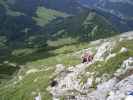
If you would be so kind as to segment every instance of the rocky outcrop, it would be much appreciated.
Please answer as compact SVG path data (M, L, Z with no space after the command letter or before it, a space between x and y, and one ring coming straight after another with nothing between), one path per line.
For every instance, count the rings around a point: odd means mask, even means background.
M121 80L123 77L130 76L128 75L133 74L133 57L128 58L127 60L123 61L122 65L121 66L116 72L117 73L114 73L115 76L120 78Z
M128 49L124 47L122 47L120 51L120 53L128 52Z
M95 56L94 55L94 60L97 61L104 61L106 57L108 57L110 55L114 45L116 44L112 42L106 42L104 43L99 47Z
M133 31L129 32L127 32L122 34L121 36L120 34L120 38L119 41L128 40L133 40Z
M119 54L128 52L128 48L122 47L121 50L114 53L115 52L112 53L113 50L116 45L116 41L110 40L112 41L105 41L99 46L97 46L97 51L94 57L93 61L88 64L81 64L67 68L60 64L56 66L56 71L55 69L56 76L53 80L57 82L57 84L51 87L50 85L48 88L48 92L49 90L53 97L53 100L60 100L61 96L62 97L66 100L123 100L127 98L130 91L133 91L133 57L129 57L128 59L124 60L119 69L118 68L111 78L110 75L108 78L108 74L103 74L103 75L99 77L94 75L96 73L94 72L90 72L86 71L86 68L88 68L93 64L100 61L103 62L105 61L107 63L108 60L112 58L113 58ZM122 35L119 37L124 38L129 38L125 35ZM81 52L77 52L77 54L81 55Z
M107 100L125 100L128 96L128 92L132 91L133 93L133 75L132 75L130 76L129 76L123 80L117 83L110 92L109 94L109 98L108 96Z
M82 89L82 86L80 86L80 80L78 78L79 75L84 72L86 67L88 67L89 63L88 65L86 64L78 64L80 65L76 65L75 67L72 67L71 70L69 70L70 68L68 70L64 71L63 71L59 74L61 75L54 79L58 82L58 85L55 86L50 88L49 86L49 89L50 91L53 96L53 100L59 99L61 96L73 95L73 92L68 92L71 91L77 91L82 93L82 92L86 90Z
M131 73L127 75L122 78L120 78L121 76L125 74L128 70L133 68L133 58L131 57L124 61L123 62L120 68L121 69L118 69L114 75L115 76L111 79L102 83L99 83L98 81L98 86L97 84L95 91L92 87L94 79L94 77L88 77L87 81L85 83L81 84L80 81L82 80L78 79L78 76L82 75L82 73L85 73L85 69L94 62L87 64L80 64L74 67L69 68L63 71L64 68L63 65L57 65L57 69L56 72L61 72L60 73L58 77L55 78L55 80L59 83L55 85L57 86L51 87L49 87L49 90L53 96L53 100L60 100L60 97L65 97L65 100L123 100L123 98L126 98L128 91L132 91L133 89L133 73ZM92 74L88 72L87 74L90 76L93 76L93 74L91 75ZM101 81L101 78L96 78L95 81L97 80ZM60 69L60 71L58 70Z
M85 97L81 95L76 96L75 98L78 98L74 100L106 100L106 98L108 94L109 91L114 87L117 82L117 79L115 78L112 79L107 82L105 82L103 83L98 85L96 90L92 92L87 94L86 97Z
M35 100L43 100L41 98L41 94L39 93L38 92L38 96L35 97Z

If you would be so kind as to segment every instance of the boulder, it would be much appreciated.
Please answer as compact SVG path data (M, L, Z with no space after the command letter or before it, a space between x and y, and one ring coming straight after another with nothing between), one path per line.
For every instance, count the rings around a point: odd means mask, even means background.
M39 72L39 70L37 69L31 69L26 72L27 75L33 73Z
M127 60L123 61L122 65L121 66L116 72L116 73L113 74L118 77L123 74L127 72L129 70L133 69L133 57L129 57Z
M128 52L128 49L124 47L122 47L120 51L120 53L123 53Z
M133 100L133 96L131 95L127 96L126 96L125 100Z
M61 64L57 64L59 65L56 65L56 68L55 73L59 73L65 70L65 66Z
M105 58L111 54L112 49L114 45L114 43L110 42L106 42L104 43L99 47L95 56L94 55L94 60L97 61L104 61Z
M35 100L42 100L41 97L40 93L37 94L39 95L35 97Z
M124 79L119 82L113 87L112 92L110 95L107 99L108 100L129 100L127 99L131 100L129 98L128 92L133 90L133 75L129 76L128 77Z

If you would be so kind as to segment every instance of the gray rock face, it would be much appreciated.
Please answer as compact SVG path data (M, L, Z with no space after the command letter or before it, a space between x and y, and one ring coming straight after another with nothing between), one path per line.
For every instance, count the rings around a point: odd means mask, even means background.
M61 76L56 78L56 79L58 83L58 85L54 87L50 88L50 91L53 96L53 100L59 99L62 95L63 96L71 95L69 96L73 95L73 91L72 93L73 90L76 94L76 91L81 93L88 92L89 87L92 85L93 78L89 78L87 81L87 83L82 86L80 84L80 79L78 79L78 76L82 73L86 73L84 72L86 68L87 67L92 63L88 64L80 64L74 67L72 67L74 68L70 70L72 71L65 76L61 77Z
M131 69L132 71L133 69L133 57L128 58L127 60L123 61L122 65L121 65L120 69L117 70L115 74L114 72L114 75L119 77L121 75L126 74L127 70L128 71L128 74L132 74L133 73L129 73Z
M37 94L39 95L35 97L35 100L42 100L41 97L40 93Z
M129 91L133 91L133 75L132 75L130 76L116 84L110 93L110 96L106 99L109 100L125 100L126 96L129 96L127 95Z
M124 47L122 47L120 51L120 53L123 53L128 51L128 49Z
M117 82L117 80L118 79L114 78L108 81L98 85L96 90L91 93L88 94L86 99L83 100L107 100L106 99L106 98L108 94L108 93L114 86ZM90 99L88 99L88 98L89 98Z
M106 42L102 44L97 51L96 55L94 56L94 60L97 61L104 61L106 57L108 57L111 53L113 47L115 43L107 42Z
M124 79L119 80L119 78L116 78L121 76L121 74L126 73L127 70L133 68L133 58L131 57L122 62L121 68L116 71L117 75L117 77L115 77L109 80L98 84L96 89L94 90L92 90L91 86L93 85L93 81L94 81L93 77L88 78L86 84L85 82L82 86L80 83L80 79L78 79L78 77L81 73L85 73L85 68L92 64L93 62L87 65L88 64L80 64L74 67L68 68L68 70L71 69L71 72L66 74L67 75L63 76L60 74L61 76L55 79L58 81L58 85L54 87L50 88L50 91L53 96L53 100L60 100L60 97L64 96L65 98L66 96L65 100L121 100L125 99L128 95L127 94L128 92L133 90L133 73L132 73L128 76L122 78ZM91 75L92 74L88 72L87 75ZM99 77L97 80L101 80ZM120 73L119 70L120 70L121 70ZM118 75L118 71L119 73Z
M93 81L94 81L93 77L88 78L86 83L85 83L81 85L80 82L82 80L78 79L78 77L81 73L85 73L85 69L94 62L91 63L87 65L88 64L80 64L74 67L69 68L66 70L70 71L69 73L65 73L65 74L65 77L62 73L64 73L62 70L65 68L60 66L62 66L63 65L58 65L56 72L57 72L57 69L59 73L58 67L61 70L60 77L57 77L56 79L58 83L58 85L54 87L50 88L50 90L49 90L53 96L53 100L60 100L61 95L62 96L66 97L66 100L122 100L125 98L126 98L128 91L132 91L133 89L133 75L131 74L125 78L124 78L120 80L116 77L118 77L122 75L120 74L126 73L127 70L133 68L133 58L131 57L122 62L121 68L117 70L115 74L118 76L111 79L102 83L99 83L97 86L96 90L91 90L91 86L93 85ZM96 78L96 79L100 81L101 80L100 78ZM91 75L92 74L88 72L87 75Z

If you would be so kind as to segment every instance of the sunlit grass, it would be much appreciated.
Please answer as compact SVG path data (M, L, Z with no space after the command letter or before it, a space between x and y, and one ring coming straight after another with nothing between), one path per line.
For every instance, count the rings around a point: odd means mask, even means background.
M33 17L33 18L37 23L37 25L41 26L45 26L47 24L51 21L57 18L58 17L63 17L67 15L65 14L54 10L43 8L45 7L38 7L36 13L37 17Z

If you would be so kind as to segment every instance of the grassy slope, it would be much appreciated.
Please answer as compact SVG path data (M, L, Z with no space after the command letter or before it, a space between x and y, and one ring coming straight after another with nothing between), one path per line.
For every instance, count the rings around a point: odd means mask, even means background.
M41 92L41 93L43 100L51 100L51 96L50 95L46 90L46 89L50 82L51 78L51 76L55 68L55 65L61 63L68 66L72 65L76 65L76 64L80 63L80 58L79 58L72 56L71 57L72 52L75 52L84 48L87 48L89 45L86 43L80 43L76 42L78 43L72 43L61 46L58 45L59 47L55 49L49 51L49 52L57 54L55 55L57 56L53 56L45 58L38 60L32 61L27 63L25 69L23 70L22 71L20 75L25 73L28 69L34 69L32 68L39 69L43 69L43 71L35 73L30 73L32 74L25 75L23 80L19 82L15 85L12 83L16 80L15 78L13 82L12 80L7 83L7 87L1 87L0 90L0 98L2 100L33 100L33 97L35 97L36 93L35 94L31 92ZM23 57L19 58L20 62L21 61L34 58L35 57L42 56L40 55L45 55L45 52L41 52L39 53L37 52L33 55L35 56L31 56ZM54 45L54 47L57 43L54 41L55 42L50 41L53 42L49 45ZM11 57L12 61L15 61L19 59L18 58L12 59ZM35 79L37 79L37 82L34 82ZM66 40L59 40L60 42ZM50 68L47 70L45 69ZM61 43L60 45L62 45Z
M58 17L63 17L68 16L64 13L63 13L53 10L45 8L40 6L39 8L38 6L36 13L37 17L33 17L34 20L36 21L37 25L42 26L42 27L49 23L51 21L57 18Z
M111 24L108 20L103 17L105 16L103 16L91 11L85 11L79 14L80 15L72 16L68 17L64 19L59 19L56 21L54 21L47 25L46 30L47 32L52 34L54 38L65 37L71 37L75 38L76 37L81 39L82 40L95 40L101 38L109 37L116 34L117 33L118 33L117 31Z

